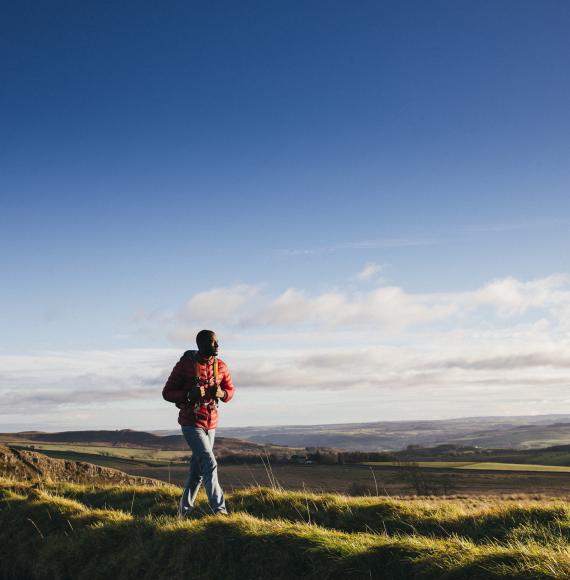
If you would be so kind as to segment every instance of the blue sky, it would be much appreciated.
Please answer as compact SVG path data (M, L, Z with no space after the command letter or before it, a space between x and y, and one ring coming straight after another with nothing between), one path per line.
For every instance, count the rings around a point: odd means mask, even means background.
M174 421L173 410L155 396L180 350L192 346L192 337L201 327L216 327L243 394L226 411L226 423L234 425L550 412L566 409L564 370L570 332L566 250L569 241L570 95L570 7L563 1L446 2L199 2L49 3L17 2L5 7L0 29L0 197L1 288L0 384L5 430L24 428L103 427L167 428ZM484 361L498 351L511 360L544 362L482 376L472 359L455 378L426 377L424 371L461 357ZM357 401L339 409L364 380L373 396L364 417ZM343 367L342 358L356 359L365 351L372 362L360 374ZM20 390L46 406L34 416L17 404ZM287 397L297 387L317 402L310 413ZM333 376L328 387L310 363L327 359ZM509 388L529 394L515 403ZM399 381L411 372L415 378L402 387ZM130 392L143 393L134 406ZM90 392L89 402L76 392Z

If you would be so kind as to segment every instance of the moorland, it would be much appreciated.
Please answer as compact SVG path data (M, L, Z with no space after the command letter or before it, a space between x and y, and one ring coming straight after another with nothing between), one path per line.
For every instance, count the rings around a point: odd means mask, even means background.
M144 579L217 577L232 580L257 580L265 578L354 579L565 579L570 577L570 446L490 448L450 443L428 446L410 444L398 451L348 451L341 448L270 446L223 436L218 440L222 480L230 515L221 519L211 514L202 490L191 518L179 519L176 510L187 468L188 452L175 436L130 431L3 434L0 444L0 579Z

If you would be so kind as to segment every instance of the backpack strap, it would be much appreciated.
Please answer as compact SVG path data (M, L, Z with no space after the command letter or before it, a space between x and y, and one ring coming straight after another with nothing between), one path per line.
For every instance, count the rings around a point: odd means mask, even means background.
M213 363L214 380L216 392L217 392L219 385L219 368L218 359L219 358L215 357ZM216 397L214 397L217 406L219 399Z

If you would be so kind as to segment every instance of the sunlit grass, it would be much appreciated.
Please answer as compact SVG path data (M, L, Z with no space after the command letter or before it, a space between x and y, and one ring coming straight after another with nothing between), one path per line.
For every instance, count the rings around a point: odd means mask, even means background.
M70 578L79 579L120 578L222 578L226 579L293 578L470 578L570 578L570 511L564 503L555 501L511 500L489 497L463 499L351 497L334 494L315 494L264 488L248 488L227 495L231 515L223 519L210 515L203 494L193 517L182 521L175 516L180 489L176 487L100 486L70 484L31 484L3 478L0 483L1 578Z

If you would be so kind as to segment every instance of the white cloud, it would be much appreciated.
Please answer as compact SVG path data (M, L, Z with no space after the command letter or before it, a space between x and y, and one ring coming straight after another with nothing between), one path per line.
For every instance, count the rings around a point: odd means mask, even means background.
M199 322L222 321L227 321L233 318L240 313L250 300L251 300L259 293L259 287L245 284L224 288L216 288L206 291L197 293L190 298L184 307L183 313L186 319Z
M374 263L369 263L356 275L357 279L364 281L369 280L375 276L383 270L382 266L378 264Z
M479 305L489 305L494 307L499 315L503 317L508 317L520 315L532 308L550 307L562 304L570 304L570 292L562 289L568 285L568 275L558 274L547 277L523 282L512 277L496 280L487 284L482 288L466 295L467 299L473 308Z
M146 398L155 396L180 354L178 350L162 349L119 349L106 351L41 352L29 355L1 355L0 360L2 371L0 375L0 397L2 413L9 414L21 409L42 411L46 408L72 406L104 406L114 401Z
M386 333L399 333L435 323L456 324L481 324L482 315L486 323L493 324L494 320L515 319L534 312L551 321L556 319L570 327L570 294L567 275L558 274L525 282L512 277L493 280L477 289L459 292L409 293L400 287L379 285L365 292L336 290L312 295L299 288L289 288L274 297L262 292L260 286L242 285L225 288L217 288L196 294L190 298L186 305L178 326L170 331L169 337L176 342L186 342L193 339L197 330L196 323L207 324L212 323L225 330L244 330L292 328L307 332L310 328L342 331L353 328L368 329ZM370 265L362 272L371 272L377 265Z

